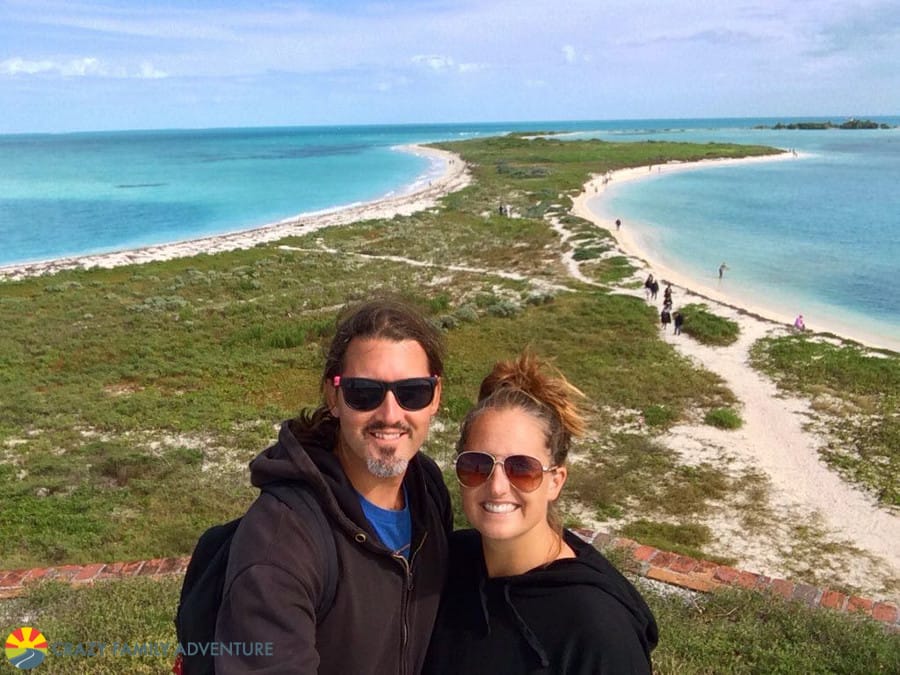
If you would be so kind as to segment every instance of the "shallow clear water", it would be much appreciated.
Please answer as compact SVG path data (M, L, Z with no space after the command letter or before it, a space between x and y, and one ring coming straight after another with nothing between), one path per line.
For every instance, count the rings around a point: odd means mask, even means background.
M900 266L900 129L882 130L778 131L744 129L732 131L682 132L670 136L692 141L733 140L798 149L800 159L715 168L656 175L613 189L607 208L640 229L644 239L651 242L656 257L670 268L709 284L718 283L717 270L722 261L728 264L725 282L739 297L792 314L801 312L825 322L833 318L842 324L862 326L867 332L900 338L900 295L893 290Z
M796 160L664 174L613 189L611 207L632 228L638 223L664 263L692 278L711 279L721 261L728 262L727 281L760 306L780 302L784 311L834 317L900 338L900 295L892 290L900 265L900 130L773 131L752 128L778 119L710 119L348 127L193 130L0 136L0 265L138 247L254 227L297 215L378 198L432 178L435 168L424 158L396 151L396 145L522 131L553 130L567 132L566 138L600 137L609 140L731 141L795 148L804 156ZM877 118L895 126L900 118Z

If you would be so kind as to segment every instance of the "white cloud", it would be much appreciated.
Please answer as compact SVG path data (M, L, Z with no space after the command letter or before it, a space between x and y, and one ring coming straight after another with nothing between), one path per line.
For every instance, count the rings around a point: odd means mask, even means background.
M454 65L454 61L450 56L432 55L417 55L412 58L413 63L426 66L436 71L443 71L453 67Z
M460 73L476 72L484 70L488 68L487 64L479 63L462 63L457 67Z
M571 64L575 62L577 57L575 48L570 45L564 45L562 48L563 56L566 62Z
M0 61L0 75L13 76L54 76L68 78L90 77L126 79L130 78L145 79L158 79L168 77L167 73L156 68L150 62L143 62L138 69L132 72L122 66L112 67L95 57L87 57L65 60L31 60L17 57Z
M140 67L139 76L142 79L160 79L168 77L167 73L156 68L149 62L143 62Z

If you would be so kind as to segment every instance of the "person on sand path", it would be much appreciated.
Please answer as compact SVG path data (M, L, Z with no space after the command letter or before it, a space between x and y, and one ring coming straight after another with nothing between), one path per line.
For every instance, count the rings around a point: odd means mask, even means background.
M684 318L683 314L679 311L674 311L673 317L674 335L681 335L682 326L684 322Z

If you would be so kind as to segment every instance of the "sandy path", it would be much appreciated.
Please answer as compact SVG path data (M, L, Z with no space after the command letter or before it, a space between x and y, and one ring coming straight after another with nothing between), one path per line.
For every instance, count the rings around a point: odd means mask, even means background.
M720 554L739 557L741 566L773 576L790 577L790 570L804 569L799 549L792 540L791 528L810 524L822 533L821 545L836 543L845 545L839 552L823 554L816 561L825 576L837 577L877 595L885 595L885 586L900 581L900 517L881 506L867 494L845 482L819 459L818 449L824 442L808 429L809 401L780 395L772 381L749 366L749 349L757 339L772 334L783 334L789 329L781 322L764 319L765 308L749 308L757 317L712 299L716 294L706 287L699 297L685 288L698 285L644 260L646 256L621 232L615 233L614 220L598 206L604 185L598 177L587 184L574 205L573 212L613 232L623 250L641 270L637 275L641 280L649 272L673 282L674 307L693 302L705 302L719 315L738 322L742 337L729 347L706 347L685 335L675 336L671 330L662 337L684 355L706 369L720 376L741 402L744 425L738 431L721 431L705 425L676 427L660 440L690 463L706 461L739 469L753 469L765 473L770 487L769 504L774 525L761 536L746 537L738 523L740 505L725 506L713 526ZM613 181L632 180L648 174L646 167L611 175ZM643 298L643 289L626 291ZM689 169L690 165L679 165L678 170Z

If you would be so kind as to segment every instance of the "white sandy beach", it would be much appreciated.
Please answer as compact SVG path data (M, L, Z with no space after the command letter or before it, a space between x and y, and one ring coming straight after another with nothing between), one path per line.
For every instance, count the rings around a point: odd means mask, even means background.
M740 524L741 504L725 504L709 524L716 536L716 552L739 559L739 567L778 577L790 577L790 571L801 570L791 530L807 525L818 529L822 551L831 543L842 545L845 552L820 554L822 576L841 579L877 596L897 596L889 589L900 581L900 516L877 504L874 498L844 481L821 461L817 451L825 442L810 426L810 401L781 395L773 382L748 366L749 349L761 336L787 333L793 317L781 316L764 306L749 306L729 295L726 284L716 289L656 264L652 251L642 250L625 225L617 232L614 224L616 216L604 209L603 196L606 186L599 175L588 182L574 205L573 212L611 231L623 253L646 274L673 282L674 307L693 302L706 302L717 314L738 322L742 337L730 347L705 347L685 335L675 336L670 329L662 337L688 358L721 377L740 400L744 424L738 431L723 431L703 424L678 426L660 440L689 463L707 462L736 470L761 470L769 481L772 524L763 535L746 536ZM776 157L710 161L660 166L660 172L691 170L703 166L723 166L739 162L791 160L791 154ZM816 327L875 346L898 349L882 336L865 335L833 325ZM610 185L651 175L646 166L612 173ZM644 298L643 288L632 293Z
M67 257L45 261L0 266L0 278L15 280L30 276L49 274L68 269L109 268L125 265L187 257L203 253L209 254L252 247L258 244L277 240L289 236L301 235L327 227L371 219L388 218L398 215L406 215L433 207L442 196L466 186L471 181L466 166L455 154L436 149L413 145L398 149L429 158L444 165L442 174L413 188L409 192L356 205L301 215L275 223L231 233L102 254Z
M777 298L769 298L769 304L760 304L758 299L743 295L737 286L729 283L730 274L726 271L722 280L715 279L715 270L710 270L710 278L702 280L689 277L663 263L646 238L640 235L640 224L629 222L616 231L614 223L618 216L610 211L604 197L607 192L622 184L688 170L714 170L719 167L758 162L791 161L803 157L786 152L780 155L732 159L715 159L696 162L678 162L652 166L652 172L645 166L613 172L608 183L604 184L600 176L585 184L585 190L575 207L576 215L592 220L611 232L623 253L649 263L656 278L669 281L681 288L717 302L740 308L775 322L792 325L796 315L778 307ZM829 332L871 347L879 347L900 352L900 336L875 334L850 323L843 322L833 317L816 317L812 326L808 315L807 327L818 332Z

